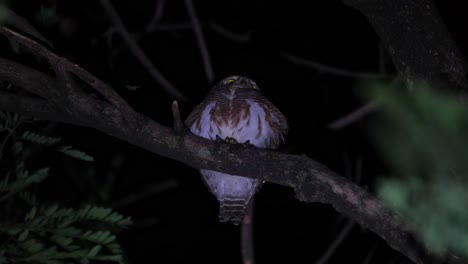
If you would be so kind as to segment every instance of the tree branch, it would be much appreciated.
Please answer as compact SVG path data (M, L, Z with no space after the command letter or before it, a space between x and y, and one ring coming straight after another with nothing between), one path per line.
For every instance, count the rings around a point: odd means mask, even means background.
M197 169L210 169L236 175L250 175L250 177L275 183L294 188L298 199L307 202L319 202L332 205L336 210L379 235L392 247L401 252L417 263L424 263L426 259L439 259L421 244L415 235L396 214L382 205L380 201L363 189L319 163L304 156L286 154L268 150L263 150L248 146L213 142L190 133L176 133L173 129L160 125L147 117L133 111L119 111L115 106L89 96L70 101L64 100L59 109L42 99L28 100L19 96L17 100L25 100L24 103L14 104L2 94L0 102L0 108L48 120L60 121L71 124L91 127L152 152L181 162ZM58 89L55 81L47 75L22 66L22 78L8 78L13 84L30 91L35 91L38 79L48 87L43 94L47 99L48 93L53 93L53 89ZM465 259L450 258L448 263L468 263ZM0 66L0 78L5 75L5 68ZM8 61L3 59L3 64L8 66ZM73 116L67 115L69 111L73 112ZM17 74L8 70L7 74Z
M160 21L162 17L165 7L165 0L156 0L154 13L150 20L145 27L145 32L152 32Z
M241 240L241 253L243 261L243 264L255 264L254 236L253 227L254 213L254 209L255 197L252 198L248 205L246 214L242 220L241 229L240 234L241 232L240 242Z
M180 133L183 132L184 126L184 125L181 118L179 109L178 104L176 100L174 100L172 104L172 110L174 125L174 130L176 133Z
M28 34L45 43L50 47L52 47L52 45L37 29L24 18L20 16L11 10L12 9L5 8L6 14L6 22L16 28L23 32Z
M64 58L58 56L47 48L33 40L9 29L5 27L0 26L0 33L16 41L24 46L49 60L53 64L60 63L69 71L73 73L87 83L98 92L103 96L111 103L119 108L129 108L127 102L120 97L115 91L115 90L108 85L77 65ZM21 74L7 74L7 78L22 76Z
M297 64L312 68L320 72L323 72L339 76L361 79L382 79L389 78L392 76L385 74L379 73L357 72L352 71L322 64L314 61L305 59L285 52L281 52L280 55L291 62Z
M345 3L355 8L364 14L379 36L392 58L399 73L407 79L417 79L427 81L434 87L444 86L444 88L453 89L457 92L468 93L468 83L466 79L466 66L462 56L444 25L432 0L344 0Z
M18 113L25 116L32 117L43 120L47 120L61 122L67 122L71 117L63 113L52 104L42 99L24 96L21 96L5 92L0 90L0 108L7 111L12 112Z

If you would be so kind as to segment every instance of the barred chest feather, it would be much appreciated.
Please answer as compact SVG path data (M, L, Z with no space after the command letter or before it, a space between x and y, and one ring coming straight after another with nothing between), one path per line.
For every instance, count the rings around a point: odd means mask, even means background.
M274 110L273 113L266 109L267 104L253 98L244 98L242 92L237 89L226 89L227 91L219 94L215 100L206 103L201 111L199 118L190 127L191 132L205 138L215 140L218 135L221 139L232 138L239 143L249 142L253 145L260 148L265 148L276 147L282 139L282 131L274 131L281 126L281 121L275 114Z

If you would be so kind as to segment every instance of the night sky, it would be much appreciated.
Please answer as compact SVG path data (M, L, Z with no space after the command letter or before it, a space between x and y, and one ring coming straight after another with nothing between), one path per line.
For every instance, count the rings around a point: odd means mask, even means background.
M336 172L358 183L372 192L377 179L386 173L386 168L368 137L368 117L338 131L327 128L330 123L365 104L358 94L364 79L337 75L327 71L298 64L288 59L287 54L353 73L396 74L391 58L384 50L376 33L361 13L338 0L293 2L257 0L232 1L196 0L194 4L201 24L215 74L215 82L234 74L248 75L257 82L263 94L271 100L288 119L290 131L279 151L305 155L324 164ZM65 141L96 158L92 163L79 161L46 151L31 162L31 167L41 163L50 164L54 169L50 178L34 188L41 199L71 205L89 202L109 206L116 205L118 211L133 218L136 225L118 235L130 263L241 263L240 228L229 223L218 223L218 203L205 187L197 171L183 164L154 154L92 129L40 121L23 129L62 137ZM148 74L115 31L99 1L30 1L16 0L8 2L9 7L34 25L53 45L54 52L76 63L109 84L135 109L163 125L172 126L171 97ZM255 198L254 233L256 263L316 263L350 221L328 205L303 203L295 199L293 189L266 182ZM198 46L184 2L180 0L166 1L161 18L153 31L144 32L154 14L157 0L138 1L112 1L123 22L147 56L172 84L180 90L189 100L179 102L182 119L186 118L190 112L205 96L213 83L207 80ZM410 263L404 256L390 248L382 238L355 224L326 263ZM468 19L460 1L435 1L450 33L466 58L468 42L465 38ZM1 56L26 64L44 72L52 73L46 63L25 52L19 54L9 51L8 41L2 37L0 41ZM130 203L118 203L153 186L160 190ZM46 24L38 18L41 11L54 6L56 10L55 17ZM99 195L105 186L111 186L108 195ZM234 34L239 38L232 38L226 32Z

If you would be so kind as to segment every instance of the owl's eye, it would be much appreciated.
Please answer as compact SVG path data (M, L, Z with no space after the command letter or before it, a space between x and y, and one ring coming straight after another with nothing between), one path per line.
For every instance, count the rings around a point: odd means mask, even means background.
M228 79L226 83L229 85L233 84L237 81L234 79Z
M257 85L253 84L251 84L251 87L256 90L258 90L258 89Z

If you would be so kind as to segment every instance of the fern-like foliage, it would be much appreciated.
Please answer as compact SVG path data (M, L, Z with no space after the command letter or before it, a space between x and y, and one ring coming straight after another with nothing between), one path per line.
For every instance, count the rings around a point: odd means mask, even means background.
M78 150L72 148L72 146L64 145L66 146L60 146L56 149L59 151L71 157L75 157L74 158L90 162L94 160L95 159L91 156L82 151Z
M51 146L61 141L61 138L55 137L49 137L37 134L29 131L25 131L22 136L22 138L23 140L38 144L40 145Z
M32 207L25 217L23 222L9 225L0 226L0 232L7 234L11 237L9 242L2 245L0 251L4 252L6 259L20 260L21 263L45 263L59 264L68 263L73 260L82 263L90 263L94 261L110 261L118 263L124 263L121 247L111 229L128 227L131 223L130 218L106 208L89 205L76 209L53 205L49 206ZM100 228L88 228L92 224Z
M15 113L11 113L6 111L0 111L0 132L4 130L13 130L22 122L23 118L22 116Z
M94 160L94 158L82 151L74 149L72 146L66 145L57 145L62 139L58 137L50 137L34 133L29 131L25 131L21 137L23 140L31 142L36 144L50 147L55 145L54 149L71 157L85 161L89 161L90 162Z
M12 151L7 153L15 156L6 164L13 165L9 168L1 168L0 173L0 264L28 263L35 264L45 264L94 263L98 262L109 263L126 263L123 254L122 249L116 238L117 231L128 227L131 223L131 219L120 214L109 208L101 207L89 204L79 208L64 207L58 204L48 205L37 198L36 194L29 190L30 185L42 183L49 175L50 167L45 167L31 171L27 169L24 152L30 142L31 143L55 150L75 158L87 161L93 161L92 157L67 145L60 145L62 138L50 137L27 131L18 138L16 130L22 121L22 117L18 115L0 111L0 132L7 131L7 133L0 134L0 145L2 149L9 141ZM14 217L2 217L9 214Z
M0 203L15 194L25 189L32 184L41 182L48 177L49 173L49 167L42 168L31 173L24 167L24 162L20 162L17 166L15 171L15 176L10 175L6 175L3 179L0 180Z

